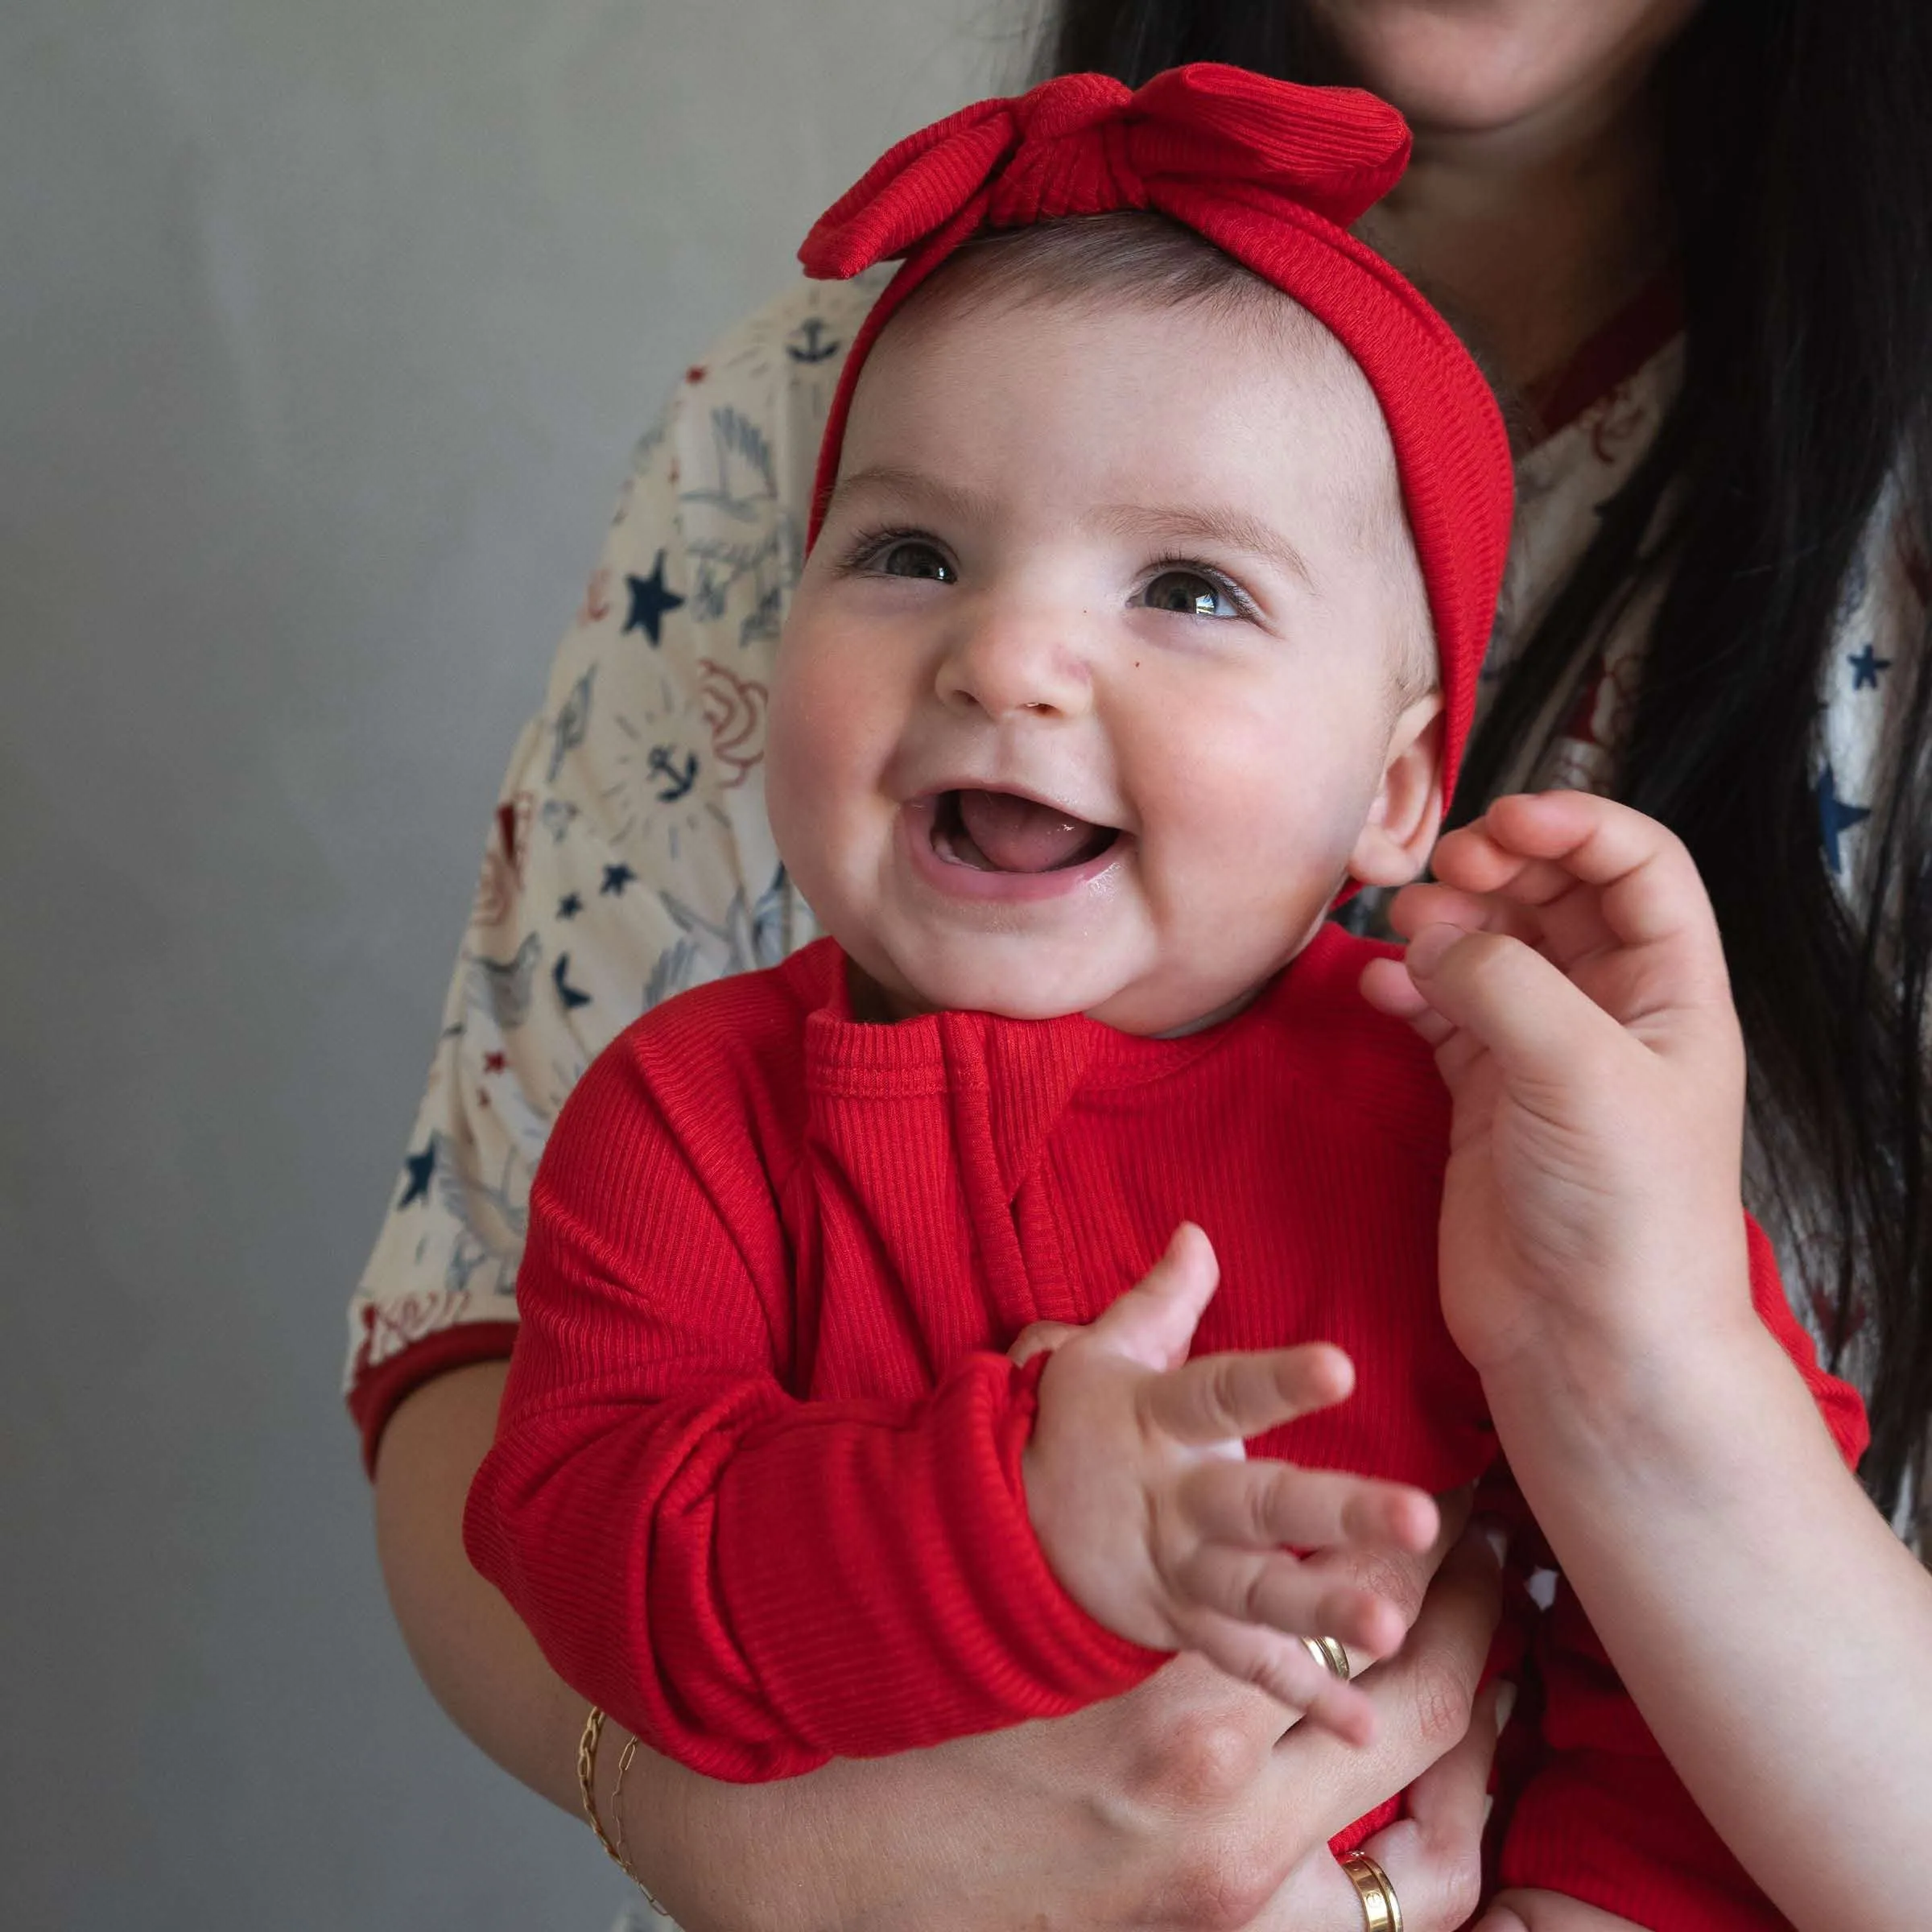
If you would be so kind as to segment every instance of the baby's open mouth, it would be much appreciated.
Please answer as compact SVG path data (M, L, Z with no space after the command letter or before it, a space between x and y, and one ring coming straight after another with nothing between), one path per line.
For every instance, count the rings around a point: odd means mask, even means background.
M1107 850L1120 836L1117 829L1068 815L1059 808L1010 793L979 789L947 791L938 796L932 836L933 848L940 856L984 871L1039 873L1084 865Z

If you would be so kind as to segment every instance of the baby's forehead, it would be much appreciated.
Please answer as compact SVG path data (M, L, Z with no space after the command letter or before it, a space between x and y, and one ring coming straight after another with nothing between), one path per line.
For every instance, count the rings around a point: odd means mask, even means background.
M1067 354L1071 337L1083 377L1114 369L1129 411L1192 431L1198 411L1237 431L1249 452L1259 437L1264 461L1236 466L1265 494L1274 480L1305 502L1312 495L1338 511L1352 539L1406 530L1393 448L1373 388L1341 342L1300 304L1188 231L1158 217L1136 215L1053 225L971 245L934 273L885 328L869 359L894 372L882 382L861 376L845 441L871 444L872 408L885 390L902 407L907 394L931 396L935 373L970 365L981 392L1034 388L1035 352Z
M1348 536L1403 522L1395 452L1368 381L1328 331L1281 295L1258 311L1204 303L1162 303L1150 295L940 285L920 290L880 334L856 387L840 450L840 476L878 464L881 451L905 448L956 460L963 426L1004 421L1015 431L1012 452L1031 464L1072 450L1121 452L1127 472L1146 473L1150 452L1167 453L1167 474L1187 469L1208 494L1224 497L1233 485L1301 516L1343 510ZM1084 412L1070 398L1088 398Z

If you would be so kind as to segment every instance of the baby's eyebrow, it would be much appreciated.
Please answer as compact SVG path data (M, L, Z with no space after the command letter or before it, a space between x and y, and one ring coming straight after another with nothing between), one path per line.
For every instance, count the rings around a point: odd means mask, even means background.
M876 465L839 477L827 505L828 515L832 506L852 495L877 494L909 499L962 522L985 522L993 518L997 506L992 495L976 491L925 473L894 465Z
M1117 535L1199 541L1225 545L1272 561L1312 591L1318 588L1305 557L1286 535L1253 514L1233 508L1157 507L1136 504L1104 506L1087 520L1096 528Z

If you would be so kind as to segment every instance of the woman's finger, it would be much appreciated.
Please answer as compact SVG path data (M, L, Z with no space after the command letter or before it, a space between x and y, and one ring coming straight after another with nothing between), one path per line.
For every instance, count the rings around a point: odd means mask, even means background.
M1492 1685L1478 1699L1463 1739L1411 1785L1406 1797L1406 1815L1366 1842L1361 1849L1383 1867L1402 1908L1405 1927L1462 1927L1476 1909L1481 1893L1482 1837L1489 1810L1488 1782L1499 1732L1499 1707L1507 1686Z
M1496 801L1481 822L1487 839L1528 859L1554 863L1575 878L1601 890L1604 917L1624 944L1686 940L1721 961L1714 919L1709 917L1695 863L1680 840L1657 821L1621 804L1588 794L1570 791L1517 795Z
M1471 931L1484 930L1507 932L1527 939L1536 936L1548 901L1559 896L1553 891L1535 902L1520 902L1505 887L1485 894L1438 879L1405 886L1390 902L1389 914L1390 927L1405 939L1431 923L1451 923ZM1565 878L1563 886L1574 890L1575 879Z
M1325 1812L1319 1823L1330 1836L1418 1778L1463 1739L1501 1607L1500 1564L1496 1554L1479 1531L1467 1530L1443 1563L1400 1652L1364 1677L1358 1686L1376 1711L1375 1738L1365 1748L1346 1750L1325 1734L1296 1726L1286 1733L1274 1749L1297 1792L1319 1791Z
M1391 923L1396 931L1410 938L1430 924L1450 925L1469 932L1487 931L1517 939L1537 949L1567 972L1574 972L1589 960L1622 943L1604 916L1601 891L1565 874L1558 890L1553 886L1534 902L1518 902L1513 887L1486 896L1433 882L1406 888L1389 910Z
M1625 1064L1635 1043L1620 1022L1567 979L1555 965L1516 939L1486 933L1468 934L1451 927L1430 927L1411 940L1406 962L1412 980L1436 1012L1485 1046L1512 1080L1543 1084L1559 1093L1602 1085L1616 1066Z
M1381 1867L1402 1912L1404 1932L1455 1932L1468 1925L1480 1900L1482 1838L1488 1813L1487 1783L1496 1738L1496 1686L1478 1700L1463 1739L1410 1787L1406 1798L1408 1815L1367 1840L1360 1849ZM1297 1868L1255 1926L1259 1932L1361 1932L1365 1918L1362 1901L1337 1861L1325 1849ZM1505 1926L1484 1922L1485 1932L1505 1932Z

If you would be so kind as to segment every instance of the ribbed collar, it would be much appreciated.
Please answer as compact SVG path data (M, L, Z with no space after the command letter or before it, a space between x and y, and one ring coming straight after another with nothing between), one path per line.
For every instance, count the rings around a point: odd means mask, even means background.
M1145 1086L1182 1075L1211 1056L1241 1050L1267 1034L1277 1043L1294 1040L1297 1009L1332 1002L1337 977L1360 972L1360 951L1337 927L1325 924L1310 943L1249 1006L1212 1028L1174 1039L1129 1034L1077 1013L1043 1020L1013 1019L980 1012L947 1011L885 1024L853 1018L844 954L834 941L823 939L793 956L781 969L806 1012L803 1064L814 1113L827 1103L888 1104L950 1093L987 1123L1005 1185L1013 1189L1034 1164L1040 1144L1078 1091L1113 1091Z

